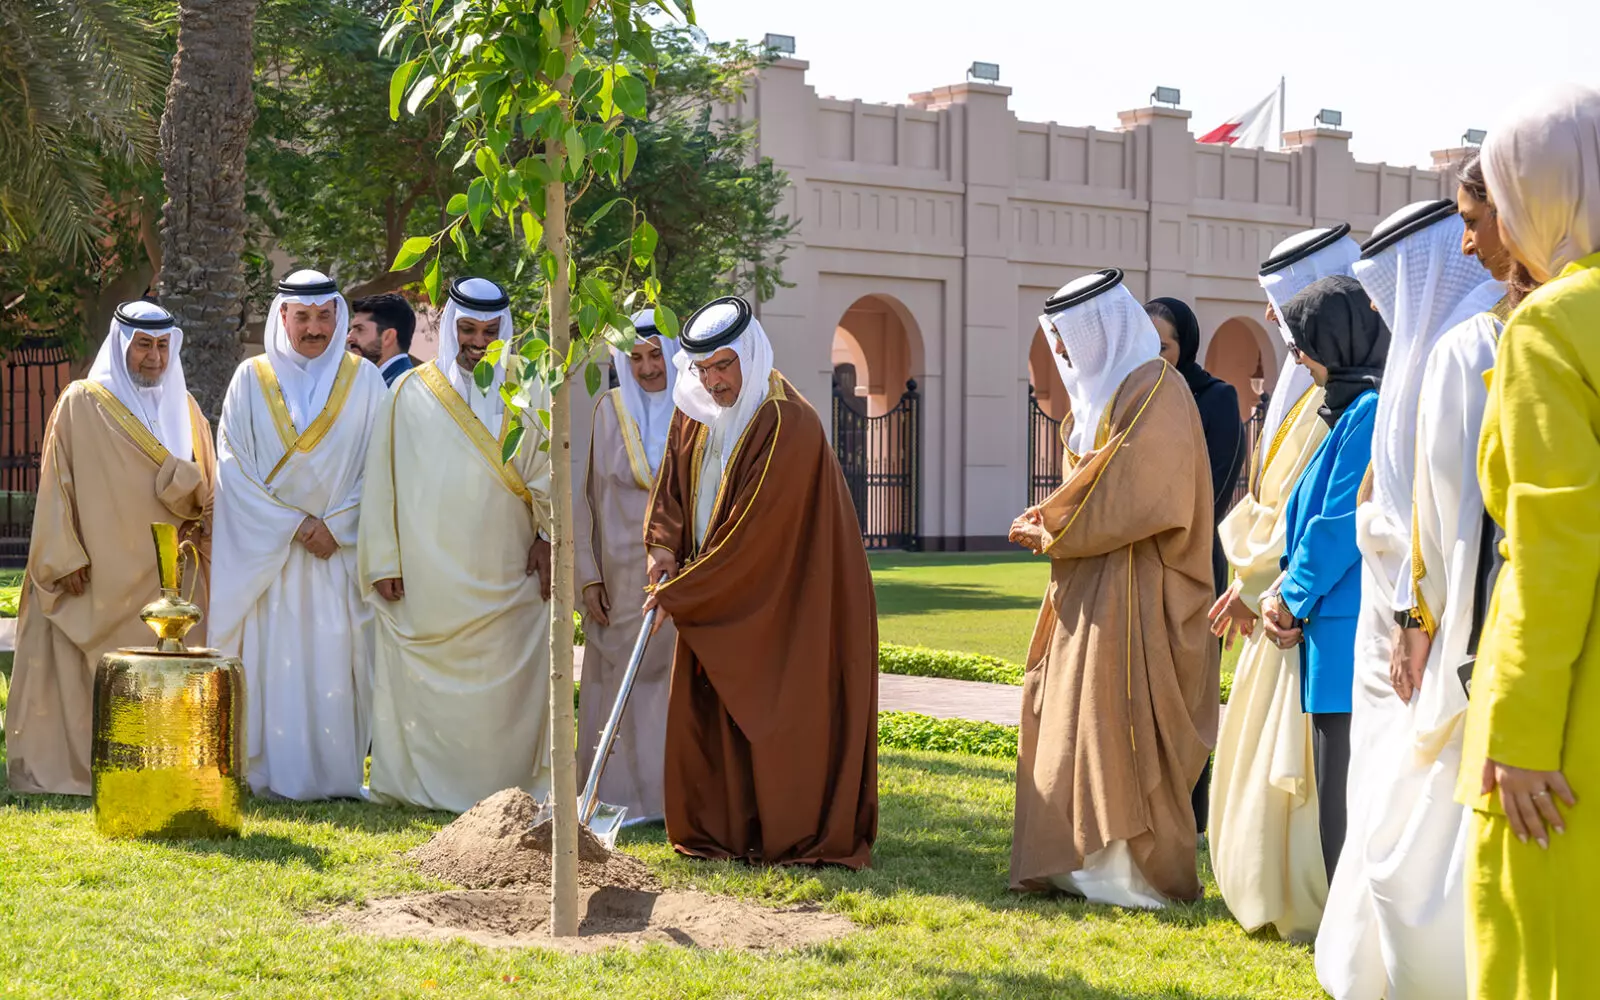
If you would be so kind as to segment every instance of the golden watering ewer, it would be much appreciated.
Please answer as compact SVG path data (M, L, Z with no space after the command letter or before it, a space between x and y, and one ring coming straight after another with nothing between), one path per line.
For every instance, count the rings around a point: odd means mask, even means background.
M191 597L181 597L182 554L189 550L196 584L202 567L193 543L179 542L174 524L152 523L161 596L139 613L158 638L155 647L123 648L101 657L94 683L92 766L92 796L96 828L106 837L215 838L238 836L242 826L241 807L245 797L244 712L245 683L241 662L210 649L188 649L183 638L203 617Z

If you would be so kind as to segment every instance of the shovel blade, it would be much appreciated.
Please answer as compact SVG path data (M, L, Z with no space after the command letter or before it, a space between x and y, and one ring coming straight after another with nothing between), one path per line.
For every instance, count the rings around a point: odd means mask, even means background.
M627 807L610 805L602 802L597 804L593 815L587 825L591 833L610 851L615 851L617 837L623 826L627 811Z

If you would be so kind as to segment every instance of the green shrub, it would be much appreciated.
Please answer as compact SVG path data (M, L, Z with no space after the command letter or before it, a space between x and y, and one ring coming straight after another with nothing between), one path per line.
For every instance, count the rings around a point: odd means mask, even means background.
M886 673L1018 685L1022 684L1024 672L1022 667L997 657L983 654L938 650L880 642L878 658L880 672Z
M945 752L1011 759L1017 757L1019 731L1018 727L979 721L936 718L918 713L890 711L878 715L879 746L887 748Z
M586 639L583 626L582 618L579 612L574 611L573 615L574 625L574 646L582 646L586 644Z
M0 587L0 618L17 618L20 598L20 586Z
M1229 672L1223 674L1220 679L1220 702L1225 705L1229 703L1233 681L1233 674Z

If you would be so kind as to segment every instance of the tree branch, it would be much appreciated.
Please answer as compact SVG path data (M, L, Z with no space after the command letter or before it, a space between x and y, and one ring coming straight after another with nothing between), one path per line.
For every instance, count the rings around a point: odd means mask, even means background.
M400 271L390 271L346 287L343 293L346 299L351 301L362 297L396 291L421 279L425 273L426 259Z

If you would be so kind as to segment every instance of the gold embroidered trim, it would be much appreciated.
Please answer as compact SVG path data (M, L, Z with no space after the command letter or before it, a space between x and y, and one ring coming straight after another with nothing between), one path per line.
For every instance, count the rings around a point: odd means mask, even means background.
M324 407L304 432L294 435L294 426L275 373L265 355L258 356L254 362L263 392L281 438L287 428L292 437L286 439L286 450L264 481L269 485L295 453L309 453L317 447L330 431L343 409L362 360L347 352L341 359L340 365Z
M1251 494L1259 501L1259 491L1266 469L1271 465L1282 445L1286 440L1298 418L1317 388L1313 386L1306 390L1285 415L1280 423L1268 448L1261 458L1260 464L1253 479Z
M501 432L498 439L492 436L470 407L435 364L430 362L418 367L420 381L426 386L496 474L503 485L533 512L534 506L532 494L518 472L508 463L500 462L501 448L510 427L510 411L503 413Z
M1095 478L1068 522L1056 536L1044 535L1044 550L1045 555L1064 536L1087 505L1104 473L1126 439L1145 411L1164 380L1168 366L1164 366L1153 386L1126 429L1120 436L1116 447L1096 474Z
M252 361L263 398L267 405L283 446L286 452L292 449L298 436L278 379L267 355L259 355Z
M158 467L164 464L169 455L167 450L141 420L133 414L111 390L96 381L85 379L80 382L95 399L102 409L131 439ZM193 414L191 409L191 427L193 423Z
M653 480L650 472L639 425L627 411L619 388L610 390L606 395L611 400L618 422L621 436L635 482L641 489L649 489Z

